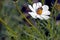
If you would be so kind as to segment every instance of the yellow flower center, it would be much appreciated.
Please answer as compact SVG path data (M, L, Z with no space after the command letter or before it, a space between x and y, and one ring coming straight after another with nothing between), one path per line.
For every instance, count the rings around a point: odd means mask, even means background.
M41 15L42 13L42 8L38 8L37 10L37 14Z

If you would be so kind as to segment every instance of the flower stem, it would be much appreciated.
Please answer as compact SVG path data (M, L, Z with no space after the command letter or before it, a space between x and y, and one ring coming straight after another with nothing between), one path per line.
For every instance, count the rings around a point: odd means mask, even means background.
M20 10L18 5L15 3L14 3L16 7L16 8L18 11L25 19L32 27L42 38L43 40L43 36L37 28L30 22Z
M41 0L43 5L44 5L45 0Z
M30 0L27 1L32 4L33 2Z
M56 0L52 8L51 13L51 17L52 15L52 14L56 5L58 0Z
M50 21L48 21L48 28L50 32L50 34L52 38L57 34L53 33L53 29L51 27ZM53 17L53 12L58 0L56 0L53 6L51 11L51 15L50 15L53 21L52 15ZM56 26L56 16L54 20L55 21L54 26ZM53 25L52 23L52 27L54 28Z
M13 34L16 39L17 37L17 33L14 32L7 24L4 20L3 21L1 17L0 20L5 26L9 33L12 33L12 36Z

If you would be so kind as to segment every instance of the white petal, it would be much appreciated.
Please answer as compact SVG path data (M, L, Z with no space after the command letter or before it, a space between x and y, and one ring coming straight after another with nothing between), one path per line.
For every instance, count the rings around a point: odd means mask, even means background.
M34 13L35 11L31 5L28 5L29 9L30 8Z
M33 6L34 10L38 9L35 7L37 7L37 3L34 3Z
M41 14L43 15L50 15L50 11L46 11Z
M37 4L37 9L41 7L42 7L42 5L39 1Z
M32 12L27 12L34 18L36 18L36 13Z
M41 15L41 17L42 17L46 20L50 18L49 16Z
M50 8L46 5L43 5L42 7L44 12L45 11L46 11Z
M39 15L36 16L36 17L42 20L44 19Z

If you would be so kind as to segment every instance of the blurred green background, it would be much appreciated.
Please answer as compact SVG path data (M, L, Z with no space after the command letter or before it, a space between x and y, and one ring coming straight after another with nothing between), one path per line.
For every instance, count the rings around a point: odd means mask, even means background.
M60 15L59 14L60 14L60 0L0 0L0 40L60 40ZM51 19L48 20L46 21L46 20L39 20L39 19L37 19L36 20L32 18L28 13L30 11L28 7L28 4L30 4L33 5L34 2L41 2L42 4L45 4L48 5L51 8L49 9L51 12L52 13ZM28 23L25 18L26 17L29 21ZM23 15L20 14L22 13ZM17 3L15 4L15 2ZM23 15L25 15L25 17ZM29 22L31 22L29 23ZM17 5L16 5L17 4ZM17 8L18 7L18 8ZM58 15L59 15L59 16ZM31 23L32 23L32 24ZM33 25L32 25L33 24Z

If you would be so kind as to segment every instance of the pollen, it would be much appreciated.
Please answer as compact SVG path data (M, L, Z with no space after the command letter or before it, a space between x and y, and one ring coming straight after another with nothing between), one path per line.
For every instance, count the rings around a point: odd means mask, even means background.
M37 10L37 14L41 15L42 13L42 8L38 8Z

